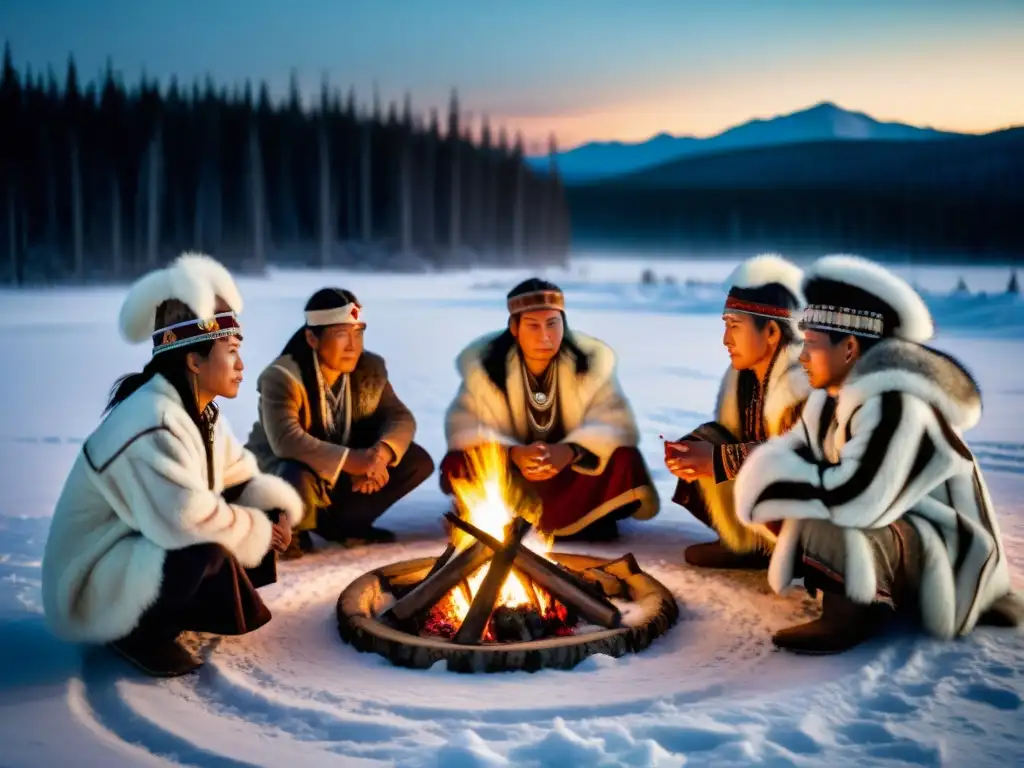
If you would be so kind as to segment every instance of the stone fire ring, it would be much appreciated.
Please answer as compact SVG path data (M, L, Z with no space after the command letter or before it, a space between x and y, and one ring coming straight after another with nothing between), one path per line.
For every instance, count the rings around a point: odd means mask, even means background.
M464 672L536 671L543 668L571 669L591 655L602 654L616 658L643 650L672 627L679 618L679 610L674 597L665 586L646 573L635 574L627 580L630 610L623 612L623 627L533 641L471 645L456 644L439 637L424 637L399 631L378 620L376 610L390 596L385 591L389 580L400 574L411 574L419 570L425 576L437 558L429 557L389 564L358 577L343 590L337 602L338 628L343 640L361 652L374 652L388 659L396 666L426 670L442 659L446 661L448 671ZM575 571L605 564L608 559L582 555L550 553L551 559Z

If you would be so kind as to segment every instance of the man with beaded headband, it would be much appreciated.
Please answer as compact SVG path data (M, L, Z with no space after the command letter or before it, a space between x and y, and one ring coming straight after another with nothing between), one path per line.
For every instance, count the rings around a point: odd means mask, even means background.
M512 466L543 502L540 529L555 536L608 540L617 537L617 521L631 516L644 521L658 513L659 499L637 446L638 432L633 413L619 387L615 372L615 355L606 344L582 334L570 332L566 324L564 295L556 285L533 277L514 288L507 296L508 329L476 340L458 356L457 367L463 382L447 413L445 428L449 451L441 465L441 490L451 493L450 479L468 472L465 451L491 442L506 446Z
M233 635L254 631L272 618L255 589L276 580L274 553L287 549L292 524L301 517L301 502L294 490L280 479L260 473L254 457L239 443L213 401L218 397L235 398L242 379L241 330L236 315L243 308L239 293L228 271L207 256L186 253L168 267L146 275L130 288L119 317L122 335L131 342L152 341L152 357L142 372L121 378L114 387L104 420L84 443L57 503L42 564L42 592L46 620L57 635L78 642L106 643L150 675L169 676L187 673L201 664L177 642L180 633L187 630Z
M384 358L362 349L367 313L351 291L327 287L315 293L305 305L305 325L295 333L280 355L259 377L260 413L247 442L264 471L279 474L299 491L306 511L286 558L296 558L312 548L311 531L344 544L393 542L394 534L373 524L381 515L430 476L435 466L426 451L414 442L416 420L392 388Z
M771 540L746 527L735 514L734 479L750 453L770 437L784 433L796 420L810 389L799 359L801 346L797 340L797 317L802 301L800 268L779 256L766 253L743 262L728 279L729 290L723 311L725 330L723 341L732 363L722 380L717 399L714 421L703 425L676 442L665 443L666 467L680 479L673 499L716 532L720 540L691 546L685 552L686 561L695 566L717 568L767 568Z
M776 633L772 641L781 648L804 653L839 653L875 635L894 609L921 621L930 633L943 639L966 634L979 623L1020 624L1021 603L1011 591L1008 567L995 512L980 469L961 434L979 421L983 402L976 382L958 361L923 344L933 336L933 320L922 298L904 281L878 265L856 257L832 256L815 261L805 276L804 346L801 359L813 388L797 426L752 453L736 478L736 504L740 518L767 535L775 535L767 523L782 521L769 570L769 583L779 592L801 575L808 590L823 592L823 611L820 619Z

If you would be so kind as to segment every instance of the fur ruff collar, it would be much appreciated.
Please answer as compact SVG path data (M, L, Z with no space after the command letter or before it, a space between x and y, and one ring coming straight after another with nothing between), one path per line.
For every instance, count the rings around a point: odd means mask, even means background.
M982 400L978 384L960 362L948 355L920 344L897 339L890 339L873 346L855 365L839 393L836 418L840 424L845 424L856 409L869 399L889 391L898 391L913 395L934 406L946 419L953 428L962 431L975 426L982 416Z
M485 383L493 390L497 390L483 366L483 359L490 344L501 334L493 333L474 340L456 358L456 368L469 387L479 386ZM579 376L599 385L612 376L616 365L616 354L607 344L587 335L574 331L573 338L581 350L589 357L590 367L586 374ZM510 379L521 376L518 365L514 365L518 347L514 346L509 351L506 361L506 376ZM559 364L570 364L568 356L563 353L559 358ZM486 382L478 381L482 377Z
M492 334L476 340L459 354L456 365L466 388L480 403L489 403L501 432L521 438L528 433L526 397L522 369L515 361L517 352L515 346L510 349L506 362L505 392L501 390L490 377L483 363L488 347L498 334ZM559 368L558 407L564 430L570 431L580 425L593 397L605 384L614 379L616 362L616 356L609 346L594 338L574 331L575 344L589 357L589 368L586 373L577 373L572 358L564 353L555 360Z

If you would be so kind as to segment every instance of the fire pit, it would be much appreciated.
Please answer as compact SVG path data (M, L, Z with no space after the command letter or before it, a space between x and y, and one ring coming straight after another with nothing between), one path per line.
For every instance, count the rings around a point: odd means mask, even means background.
M471 455L469 478L452 480L457 512L447 514L453 541L439 557L393 563L360 576L340 594L337 610L340 636L360 651L378 653L400 667L427 668L444 659L449 670L465 672L572 667L597 652L615 657L645 649L679 619L675 599L663 585L642 571L632 554L614 560L549 552L551 542L532 529L541 509L511 481L501 448L489 445Z

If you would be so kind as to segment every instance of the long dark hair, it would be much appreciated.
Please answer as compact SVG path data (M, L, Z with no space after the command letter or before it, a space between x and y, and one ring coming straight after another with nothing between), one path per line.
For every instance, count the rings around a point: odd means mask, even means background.
M160 353L151 358L141 372L128 374L121 377L112 386L104 414L109 412L127 399L155 376L160 375L172 385L179 395L186 411L198 426L201 418L195 400L195 395L187 366L187 355L193 353L203 358L208 357L213 347L214 341L205 341ZM155 327L159 328L192 319L196 317L184 303L174 300L169 300L161 304L156 310Z
M482 364L490 380L504 393L507 375L506 367L508 354L516 345L516 340L508 327L490 343L484 354ZM578 345L569 327L564 311L561 311L564 332L559 354L567 353L574 362L576 374L586 374L590 367L590 358ZM515 286L507 295L507 299L538 291L562 291L557 285L539 278L530 278Z
M308 329L319 339L327 326L310 326L304 325L292 335L281 352L282 356L290 356L297 363L310 406L310 435L322 440L326 439L326 431L322 415L322 396L316 375L314 364L314 351L309 345L305 333ZM304 311L312 311L336 309L351 303L362 306L353 292L339 288L325 288L319 290L311 296L304 307Z

